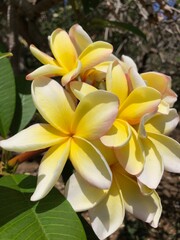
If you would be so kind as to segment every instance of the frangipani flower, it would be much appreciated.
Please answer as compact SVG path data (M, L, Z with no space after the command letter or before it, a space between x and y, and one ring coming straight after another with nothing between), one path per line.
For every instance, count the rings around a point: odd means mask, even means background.
M43 124L35 124L6 140L0 141L0 146L5 149L18 152L31 151L50 147L42 159L39 169L37 187L31 199L33 201L43 198L52 188L58 179L68 158L68 156L77 172L90 183L98 188L107 189L110 187L112 178L111 172L108 165L100 152L90 141L98 139L110 128L116 117L118 110L118 98L114 95L105 91L99 91L91 93L85 96L76 107L74 102L69 93L62 88L61 85L54 80L43 77L32 83L32 95L35 105L40 113L47 122Z
M147 117L147 116L143 118L141 123L139 127L139 135L141 140L145 155L145 162L143 170L137 177L140 183L144 184L150 188L155 189L158 185L160 181L164 171L164 169L168 171L176 173L180 173L180 145L177 141L165 135L170 133L177 125L179 121L179 117L175 109L170 109L169 113L168 115L160 114L158 113L152 116Z
M158 111L165 114L168 114L169 110L169 108L173 106L174 102L178 101L177 100L177 96L175 92L171 89L171 78L168 76L164 74L156 72L148 72L140 74L139 75L137 67L135 63L130 57L126 56L123 55L122 58L123 62L121 62L121 65L125 73L128 80L128 83L130 91L131 91L136 88L142 86L148 86L153 88L157 90L161 93L161 98L162 100L160 105L159 103L159 107Z
M26 80L32 80L38 77L43 76L53 77L54 76L62 76L61 83L62 81L62 85L66 85L70 81L86 71L97 65L106 59L112 52L113 49L111 44L101 41L93 42L87 34L82 28L82 27L76 24L70 29L69 34L65 31L59 28L54 31L49 38L51 50L55 58L53 58L42 52L33 45L30 46L30 49L33 55L44 65L40 67L31 73L27 75Z
M157 227L161 213L162 209L160 200L158 194L154 190L150 191L146 195L142 193L135 179L129 175L120 167L119 163L114 163L116 164L111 165L111 169L113 176L112 184L109 190L104 190L96 188L91 185L84 180L78 173L74 173L67 182L65 190L65 195L75 211L81 211L88 210L92 227L98 238L102 240L107 238L109 236L120 227L124 220L125 210L132 214L137 218L145 222L149 223L152 227Z
M161 96L158 91L150 87L145 86L136 88L129 94L128 87L128 83L126 77L120 64L115 62L110 65L107 75L106 82L106 87L107 91L115 94L119 99L120 105L117 117L110 130L103 136L101 138L102 143L110 147L115 147L115 151L118 159L125 170L134 175L138 174L142 171L144 162L144 154L138 139L138 134L133 127L140 123L142 117L148 113L156 112L159 104L161 100ZM75 95L79 99L83 99L83 96L90 92L97 91L95 87L89 85L81 82L77 82L73 81L70 85L71 89Z

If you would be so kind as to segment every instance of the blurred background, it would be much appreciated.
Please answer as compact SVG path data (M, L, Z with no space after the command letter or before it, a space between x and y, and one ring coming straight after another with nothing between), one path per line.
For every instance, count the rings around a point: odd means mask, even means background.
M10 59L16 79L16 89L19 93L19 96L30 95L30 83L20 84L25 81L25 76L41 64L30 54L29 45L33 44L46 53L51 54L49 49L47 37L58 27L62 28L68 31L71 26L76 23L80 24L93 40L103 40L111 43L114 47L114 54L120 58L123 54L132 57L136 63L140 73L148 71L159 71L172 77L172 87L180 96L180 82L179 78L180 74L180 1L178 0L114 0L9 0L0 0L0 52L5 52L9 51L13 53L13 57ZM156 240L160 239L169 240L175 240L180 239L180 204L179 206L180 195L179 190L180 188L178 175L166 173L158 189L158 192L162 198L163 212L159 228L154 230L146 224L134 219L132 216L127 215L123 227L108 239L115 240L129 240L133 239L138 240ZM176 140L180 141L180 126L171 134ZM11 134L17 122L17 118L19 109L16 106L16 115L13 123L11 127ZM180 103L178 100L175 105L176 109L180 112ZM38 170L32 166L29 170L29 172ZM35 110L33 109L30 114L33 115Z

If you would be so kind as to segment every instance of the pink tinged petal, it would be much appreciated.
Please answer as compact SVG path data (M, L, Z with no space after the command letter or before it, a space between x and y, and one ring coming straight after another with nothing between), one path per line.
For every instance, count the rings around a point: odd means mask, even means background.
M140 123L138 127L138 136L141 138L145 138L147 137L147 133L145 127L147 125L145 125L147 121L153 117L156 113L156 111L154 112L145 114L141 119Z
M87 47L92 43L92 41L90 37L89 36L80 25L76 24L72 26L69 31L69 35L76 49L78 54L79 54Z
M134 89L128 97L124 102L120 108L119 114L119 118L121 118L124 120L128 121L130 124L135 125L133 124L138 124L143 116L148 113L155 112L153 111L157 110L159 104L161 100L161 96L160 93L152 88L148 87L139 87L135 89Z
M158 151L157 150L153 143L148 139L143 139L143 146L145 153L145 160L144 167L142 171L137 177L138 180L145 185L150 188L155 189L157 188L159 184L163 174L164 170L164 165Z
M120 147L124 145L130 140L131 134L131 130L130 125L126 122L122 120L118 119L116 119L109 131L103 136L100 139L104 145L108 146L109 147Z
M136 69L132 68L129 70L129 72L130 80L132 88L132 90L139 87L145 87L146 85L146 84Z
M128 95L128 85L126 77L124 73L120 64L116 61L110 65L108 69L106 80L106 86L107 90L113 93L118 96L119 99L121 104L122 104L127 97Z
M31 197L31 201L37 201L45 197L50 191L54 186L60 176L68 157L70 149L70 141L66 141L66 142L60 145L59 144L54 146L50 148L44 156L41 162L39 167L37 185L35 191Z
M145 127L146 131L155 133L170 134L176 127L179 121L179 116L176 110L177 109L170 109L169 113L168 115L158 114L157 114L146 122Z
M147 73L142 73L141 76L144 80L146 82L147 86L154 88L160 92L161 92L162 96L165 93L168 86L169 81L170 81L169 77L161 73L155 72L145 72Z
M90 221L93 229L96 234L98 238L102 240L105 239L113 233L120 227L123 222L125 214L125 211L123 198L121 192L116 184L114 180L110 189L107 196L97 205L93 208L89 210Z
M94 92L98 90L99 89L97 89L91 85L88 84L83 82L76 81L72 81L70 84L70 88L73 93L78 100L82 100L83 97L92 92Z
M89 140L93 140L101 137L102 136L109 130L113 123L117 115L119 106L118 99L115 95L106 91L100 90L88 94L81 100L76 109L74 121L73 126L72 128L76 136L81 136L79 137L85 138Z
M171 108L177 100L178 96L172 89L168 88L164 95L163 96L163 100L167 102Z
M57 62L56 60L45 53L41 51L33 45L30 45L30 50L34 57L36 57L41 63L46 65L47 64L56 65L57 67Z
M165 170L170 171L168 172L180 173L180 145L178 142L171 138L163 135L162 134L148 133L148 136L153 143L156 147L164 163Z
M134 68L137 72L138 71L137 66L133 60L133 59L128 56L122 55L122 59L125 64L127 68L127 72L130 68Z
M158 107L158 111L159 113L166 114L166 115L169 114L169 109L170 111L169 105L166 101L162 100L161 101Z
M60 67L56 65L53 65L48 64L44 65L38 68L26 76L26 80L33 80L43 76L47 77L62 76L64 74L64 70Z
M106 195L108 191L109 190L105 190L97 188L93 186L86 181L85 181L77 172L72 175L71 176L66 184L65 189L65 196L70 203L74 210L77 212L85 211L90 209L98 204Z
M35 104L38 110L45 120L57 129L67 134L69 133L71 125L71 122L74 116L75 105L71 97L68 92L61 87L61 85L54 80L44 77L38 79L38 81L33 81L32 86L32 96Z
M62 85L64 86L69 83L69 82L75 78L80 74L81 68L81 63L78 59L77 61L77 66L75 66L73 70L70 71L63 76L61 80Z
M61 66L68 72L72 70L75 66L77 62L77 53L73 44L69 36L66 31L63 30L58 28L51 34L50 41L50 46L53 54L56 59L60 65Z
M138 185L136 181L128 176L129 175L122 174L121 170L120 169L116 167L113 171L113 176L115 175L116 180L121 190L125 205L125 210L132 214L137 218L145 222L150 223L152 222L156 213L157 209L157 207L152 196L151 195L146 195L142 194Z
M157 228L159 223L159 220L161 216L162 211L162 207L160 198L157 193L156 191L153 191L152 195L151 195L157 207L157 209L153 219L150 223L151 226L155 228Z
M64 142L66 140L66 136L56 129L48 124L35 124L21 131L9 139L0 141L0 146L5 149L11 151L19 152L32 151L49 147L54 145L60 143Z
M84 139L75 137L72 140L71 144L70 159L74 167L79 174L88 182L94 186L101 189L107 189L110 187L112 178L112 174L110 169L105 159L98 149L95 148L91 143Z
M136 132L132 127L131 130L132 134L128 143L121 147L114 148L116 157L125 170L129 173L133 175L137 175L138 174L142 171L145 159L144 156L143 149L141 145L141 143Z
M85 49L84 50L79 57L80 62L81 60L82 66L82 72L84 72L89 69L95 66L103 61L106 61L108 56L112 53L113 49L112 45L108 43L101 41L96 42L92 43Z
M171 88L171 78L168 76L164 74L156 72L148 72L146 73L142 73L141 75L144 80L147 84L147 85L156 89L162 94L162 98L172 107L174 103L177 99L177 95L176 94Z

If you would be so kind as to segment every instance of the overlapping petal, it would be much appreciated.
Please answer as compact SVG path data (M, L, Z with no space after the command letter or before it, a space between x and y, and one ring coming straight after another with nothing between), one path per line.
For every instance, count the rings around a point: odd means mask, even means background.
M73 137L72 141L71 142L70 159L74 167L79 174L88 182L94 186L101 189L107 189L110 187L112 179L112 174L108 165L105 159L98 149L93 146L90 142L84 139L77 137Z
M98 64L102 62L102 61L106 61L108 57L112 52L113 49L111 44L102 41L98 41L91 44L80 54L79 59L81 61L82 65L82 72L84 72L90 68L93 67Z
M117 95L120 101L120 104L122 104L127 97L128 95L128 85L126 77L124 73L120 64L116 61L115 61L109 66L106 78L106 86L107 90Z
M64 142L66 140L66 136L61 132L57 130L53 127L48 124L35 124L21 131L15 135L10 138L9 139L0 141L0 146L5 149L10 151L23 152L28 151L32 151L49 147L56 144Z
M148 133L148 136L151 141L152 141L160 155L164 164L165 170L176 173L179 173L180 171L180 145L178 142L171 138L167 136L165 136L161 134L152 133Z
M59 83L58 83L54 80L44 77L41 78L37 80L39 81L33 81L32 86L32 96L35 104L38 110L45 120L57 129L58 129L63 132L68 134L70 130L71 126L71 123L74 115L75 105L70 95L61 87Z
M142 140L143 142L143 147L145 154L145 161L144 166L142 171L137 177L137 178L139 181L147 186L152 189L156 189L159 184L163 174L164 170L164 165L161 157L159 153L156 148L151 141L147 138Z
M86 47L92 43L92 41L90 37L89 36L79 24L76 24L72 26L69 31L69 35L73 44L75 47L78 54L79 55Z
M138 135L135 130L131 127L131 137L128 143L121 147L114 148L116 157L125 170L129 173L133 175L137 175L138 174L142 171L145 160L143 149L138 138Z
M125 205L125 209L132 214L137 218L143 220L144 222L151 223L153 220L156 214L158 206L157 205L154 200L154 198L152 194L146 195L142 194L140 190L136 181L128 176L128 175L123 174L120 168L115 167L112 171L121 190Z
M158 114L155 115L146 122L145 127L146 131L151 132L157 133L168 134L174 130L177 125L179 121L179 117L177 112L176 109L170 109L169 113L168 115Z
M114 149L106 146L98 139L98 140L91 141L94 146L98 149L105 158L109 166L110 166L118 161L117 160L117 159L114 152Z
M62 66L67 72L67 73L73 69L77 63L77 53L75 48L69 36L66 31L62 30L63 29L57 28L51 35L50 40L50 44L51 50L53 54L60 66Z
M39 167L37 185L35 191L31 197L31 201L37 201L41 199L46 196L53 187L57 181L60 176L68 157L70 149L70 140L60 145L59 144L52 147L47 151L43 158Z
M40 78L38 77L43 77L43 76L47 77L52 76L50 77L62 75L66 73L65 72L64 69L58 66L54 65L47 64L45 65L44 65L38 68L26 76L26 80L32 80Z
M45 53L41 51L32 44L30 46L30 50L34 57L35 56L41 63L47 65L45 64L49 64L57 66L58 64L56 60L50 56Z
M164 74L156 72L145 72L147 73L142 73L141 76L143 78L147 85L148 86L152 87L158 90L161 94L163 99L171 106L172 106L177 99L177 97L176 93L172 90L171 89L171 78L168 76Z
M128 97L124 102L120 108L119 114L119 118L123 119L129 122L130 124L135 125L133 124L138 124L143 116L147 113L149 113L153 112L157 109L159 104L161 100L161 96L159 92L156 90L152 88L148 87L138 87L132 91Z
M71 90L77 99L80 100L85 96L90 93L93 92L97 91L99 89L97 89L93 86L83 82L76 81L72 81L70 84L70 86Z
M81 63L78 59L77 61L77 66L74 66L74 69L65 74L64 75L61 80L62 85L64 86L69 83L72 79L76 78L80 73L81 69Z
M91 140L99 138L102 136L109 130L113 123L117 115L119 106L118 102L118 98L113 94L106 91L99 90L94 92L90 93L83 98L78 105L76 109L73 126L72 127L74 134L87 139Z
M131 91L136 88L141 87L145 87L146 85L146 84L143 79L135 68L131 68L129 71L130 80L130 84L132 88Z
M109 190L105 190L97 188L93 186L87 182L76 172L75 173L71 175L71 176L66 184L65 189L65 195L67 199L71 204L74 210L77 212L85 211L90 209L99 203L106 195L108 191Z
M150 223L151 226L155 228L157 228L159 223L160 215L161 217L162 209L161 200L156 191L153 191L151 195L157 207L157 209L153 219Z
M124 65L123 64L125 72L128 72L130 68L134 68L137 72L138 71L137 66L133 60L133 59L128 56L124 55L122 55L122 58Z
M110 147L120 147L124 145L130 140L131 134L131 130L130 125L126 122L120 119L116 119L109 131L104 135L100 138L103 144Z
M113 181L110 189L108 193L104 199L98 204L96 206L89 210L89 214L92 227L94 231L99 238L100 239L105 239L118 229L121 225L124 219L125 212L124 203L120 189L117 186L115 181Z

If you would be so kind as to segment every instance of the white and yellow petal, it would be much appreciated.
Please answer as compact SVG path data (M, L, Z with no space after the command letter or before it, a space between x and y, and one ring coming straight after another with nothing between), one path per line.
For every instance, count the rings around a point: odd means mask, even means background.
M30 73L26 76L26 80L34 80L34 79L38 80L39 77L44 77L42 76L48 77L61 76L65 74L64 69L56 65L55 65L48 64L44 65L38 68L32 72Z
M100 139L104 145L108 146L109 147L120 147L126 144L130 140L131 134L131 130L130 125L126 122L120 119L116 119L109 131L103 135Z
M142 142L145 155L145 161L143 169L139 175L137 177L138 180L142 183L148 187L152 189L156 189L158 186L162 177L164 170L164 165L161 157L159 153L153 143L148 139L143 139Z
M112 52L113 48L111 44L101 41L96 42L92 43L80 54L79 59L81 61L82 65L82 72L84 72L89 69L102 62L102 61L106 61L108 57Z
M54 65L58 65L56 60L50 56L45 53L41 51L33 45L31 43L30 48L30 50L34 57L36 57L41 63L45 65L48 64Z
M129 90L133 91L133 89L140 87L146 87L146 84L138 72L135 68L130 68L129 71L130 80L130 84L132 88L132 89Z
M61 80L62 85L64 86L69 83L69 82L75 78L80 74L81 68L81 63L78 59L77 62L76 66L74 66L74 69L65 74L64 75Z
M128 95L128 85L127 80L125 74L122 69L121 65L116 61L109 65L109 67L106 78L106 85L107 91L109 91L117 95L120 101L120 104L122 104L127 97Z
M76 81L72 81L70 84L70 88L73 93L78 100L82 100L83 97L92 92L98 91L98 89L91 85L83 82Z
M113 176L115 176L117 182L121 190L125 205L125 210L134 215L136 218L140 219L145 222L150 223L152 222L156 213L157 209L157 207L151 194L147 195L142 194L142 193L136 181L128 176L129 175L122 174L121 170L117 167L112 169L113 173Z
M156 90L152 88L148 87L138 87L132 91L128 97L124 102L120 108L119 114L119 118L123 119L133 125L139 123L141 119L145 114L153 112L157 109L159 104L161 100L161 96L159 92Z
M67 72L71 71L75 67L77 60L77 53L75 48L69 36L66 31L62 30L63 29L58 28L51 34L50 41L50 46L53 54L59 65L63 67L66 71Z
M170 109L170 110L168 115L161 114L157 114L155 115L146 122L145 127L146 131L156 133L168 134L172 132L176 127L179 121L179 116L176 110L177 109Z
M32 95L35 105L42 116L45 120L57 129L67 134L69 133L71 127L71 123L74 116L75 105L71 97L68 92L65 91L61 85L54 80L44 77L38 79L38 81L33 81L32 86Z
M121 147L114 148L115 154L119 162L125 170L129 173L133 175L137 175L138 174L142 171L145 160L145 158L142 146L140 141L136 132L132 127L131 129L131 137L129 141L124 145Z
M93 144L84 139L76 137L73 137L72 141L71 142L70 159L74 167L79 174L88 182L94 186L101 189L107 189L110 187L112 179L112 174L110 169L105 159L98 149L93 146Z
M64 134L48 124L35 124L23 130L6 140L4 140L0 141L0 146L5 149L11 151L19 152L32 151L40 149L43 149L65 141L66 137Z
M102 136L109 130L113 123L117 115L119 106L119 102L117 97L113 94L106 91L100 90L98 91L92 92L87 95L81 100L76 109L75 116L72 128L72 130L76 136L81 136L79 137L85 138L89 140L93 140L101 137Z
M69 35L75 47L78 54L79 55L84 49L88 47L92 42L91 38L89 36L79 24L76 24L72 26L69 31Z
M170 171L168 172L180 173L180 144L175 140L167 136L165 136L161 134L152 133L148 133L148 138L152 141L155 146L161 157L163 162L164 162L164 166L165 170Z
M65 188L65 196L67 200L68 200L75 211L78 212L84 211L88 210L92 208L96 205L105 197L108 192L108 190L105 190L97 188L90 184L86 181L76 172L75 173L71 175L71 176L67 182Z
M137 66L133 59L128 56L124 55L122 55L122 60L124 64L123 65L125 68L127 73L128 72L130 68L134 68L137 72L138 71Z
M93 208L89 210L90 221L93 229L96 234L98 238L102 240L105 239L113 233L120 227L123 222L125 213L124 201L121 192L118 188L115 181L113 179L112 185L108 193L102 201Z
M67 141L60 145L59 144L54 146L50 148L44 156L41 162L39 167L37 185L35 191L31 197L31 201L37 201L41 199L47 195L54 186L60 176L68 157L70 149L70 141Z

